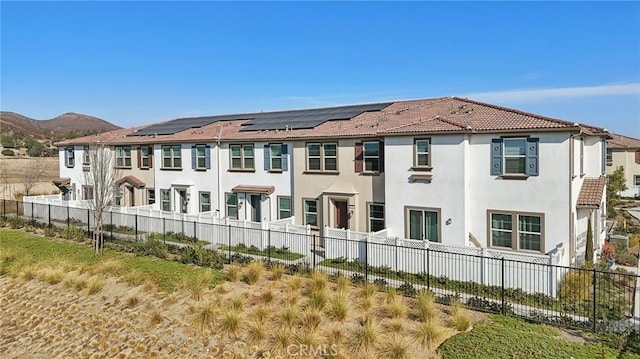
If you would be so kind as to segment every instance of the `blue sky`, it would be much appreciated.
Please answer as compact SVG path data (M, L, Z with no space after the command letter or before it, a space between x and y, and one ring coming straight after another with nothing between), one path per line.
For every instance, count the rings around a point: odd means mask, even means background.
M253 111L262 111L445 96L461 96L563 119L601 126L612 131L640 138L640 2L237 2L0 2L1 19L0 109L46 120L68 111L96 116L126 127L181 117Z

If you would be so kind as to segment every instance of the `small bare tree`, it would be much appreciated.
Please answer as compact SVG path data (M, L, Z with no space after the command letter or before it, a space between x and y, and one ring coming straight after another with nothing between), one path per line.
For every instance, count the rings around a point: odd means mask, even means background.
M113 154L110 148L103 144L99 143L90 147L89 154L89 171L85 173L85 184L93 186L93 197L88 203L94 219L93 234L94 248L96 253L100 253L103 247L104 241L103 227L104 221L104 215L106 211L111 205L115 192L115 183L119 176L119 172L115 168L115 162Z
M31 192L41 180L46 172L47 163L44 158L36 158L25 170L25 172L22 178L22 183L24 187L24 196L28 196L33 193Z

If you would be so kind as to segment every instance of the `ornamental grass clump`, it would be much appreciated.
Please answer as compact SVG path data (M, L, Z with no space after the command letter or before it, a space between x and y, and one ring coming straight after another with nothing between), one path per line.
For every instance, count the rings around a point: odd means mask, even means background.
M435 349L440 342L447 336L447 329L440 325L437 320L428 320L430 321L419 322L411 329L410 336L412 340L423 348L430 351Z
M281 279L285 273L286 269L284 265L280 263L273 263L270 268L271 272L271 280L277 281Z
M415 314L418 320L425 322L435 318L437 315L437 309L435 303L433 294L429 291L423 290L417 294L414 306Z
M249 263L245 269L244 276L245 276L245 280L248 284L253 285L259 281L264 271L264 262L260 261L254 261Z
M394 334L391 338L387 338L381 342L377 351L377 355L379 358L396 359L407 359L410 357L411 347L410 343L406 339L402 337Z
M337 292L331 299L328 308L329 313L332 318L336 320L341 322L345 320L349 312L349 305L347 296L346 292Z

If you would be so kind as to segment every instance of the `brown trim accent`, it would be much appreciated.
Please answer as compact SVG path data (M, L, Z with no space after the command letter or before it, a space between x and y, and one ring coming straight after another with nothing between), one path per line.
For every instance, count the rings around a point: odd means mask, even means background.
M69 178L57 178L53 180L52 179L52 183L58 187L61 187L70 185L71 179Z
M545 254L545 214L536 212L515 211L503 210L487 209L486 214L486 231L487 235L486 240L487 248L491 248L505 250L510 250L527 253L538 253ZM518 226L518 215L532 216L536 216L540 217L541 236L540 251L536 251L519 249ZM512 215L512 247L510 248L494 246L491 245L491 213Z
M139 188L143 188L147 185L144 185L146 184L136 177L131 175L128 175L114 182L115 186L120 186L126 183L129 184L134 187Z
M409 229L409 210L418 210L432 212L436 212L438 217L438 243L442 243L442 219L441 208L430 207L408 206L404 206L404 238L409 239L410 230Z
M356 142L354 148L354 154L355 152L354 161L355 167L354 169L356 173L358 173L363 172L364 166L363 159L364 155L364 151L363 149L364 145L363 142Z
M234 187L231 189L232 193L244 192L249 193L260 193L264 194L268 196L272 194L275 190L275 186L246 185L238 185Z

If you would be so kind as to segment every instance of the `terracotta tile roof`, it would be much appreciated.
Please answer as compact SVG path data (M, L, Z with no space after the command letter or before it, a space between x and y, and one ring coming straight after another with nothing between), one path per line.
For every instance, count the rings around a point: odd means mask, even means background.
M59 187L62 186L66 186L70 184L71 183L71 179L69 178L57 178L53 180L52 179L52 183L57 186Z
M604 129L592 126L579 124L461 98L448 97L394 102L380 111L365 112L351 119L327 121L311 129L300 129L257 131L240 131L247 120L220 121L198 128L192 128L170 135L128 136L138 129L124 129L62 142L57 145L94 143L98 140L113 145L122 144L167 143L176 142L237 141L300 139L347 137L377 137L387 135L393 135L423 133L462 133L507 131L511 132L541 130L562 131L577 131L581 129L589 133L606 134Z
M610 148L635 149L640 149L640 140L635 138L630 137L611 133L612 139L607 140L607 147Z
M232 187L232 192L240 192L259 193L263 193L267 195L268 195L272 194L275 190L275 186L269 186L247 185L238 185L233 188Z
M579 193L577 204L577 207L595 208L599 208L603 198L606 181L606 176L601 176L597 178L585 178Z
M125 183L127 183L137 188L143 188L145 187L145 183L136 177L132 175L128 175L128 176L123 177L115 182L115 186L120 186Z

